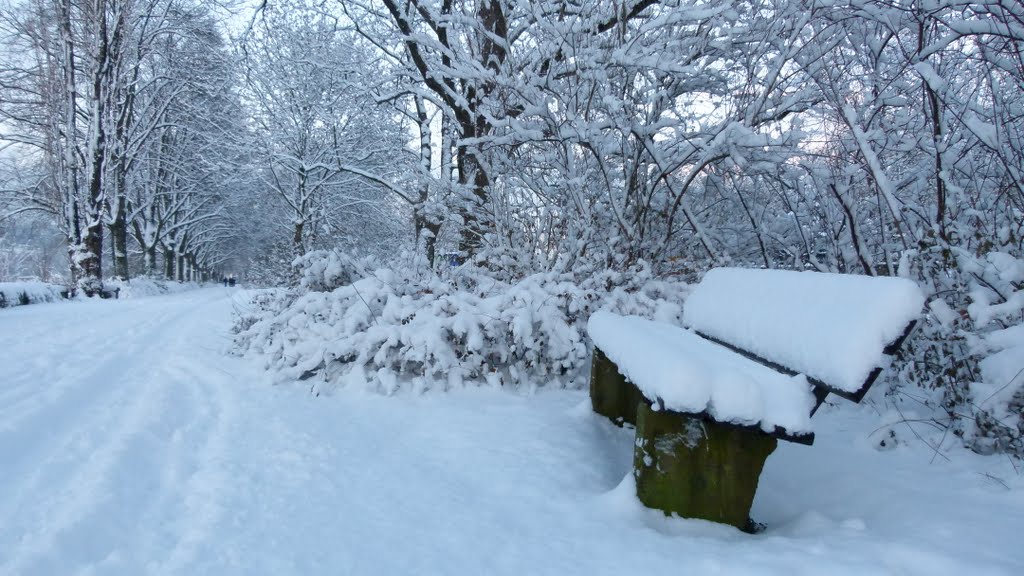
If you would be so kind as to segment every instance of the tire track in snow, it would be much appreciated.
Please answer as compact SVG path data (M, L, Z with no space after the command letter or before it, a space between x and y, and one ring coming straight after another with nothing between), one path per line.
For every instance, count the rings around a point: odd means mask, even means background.
M36 395L0 412L0 453L5 464L0 470L0 484L8 488L0 494L0 515L5 511L4 495L18 503L17 492L8 477L16 477L24 465L33 471L27 476L22 474L23 482L31 485L33 479L44 473L48 464L55 460L66 458L65 449L75 431L91 425L90 415L110 409L125 392L111 377L129 372L138 357L145 356L149 347L156 348L160 343L154 342L148 347L143 345L156 329L173 321L176 308L163 306L133 329L144 336L140 339L116 343L97 349L84 351L68 345L81 339L81 332L69 330L63 334L63 340L41 348L49 351L37 359L37 363L46 366L45 370L26 370L26 377L35 381L25 385L37 388ZM139 317L133 310L117 319L117 330L128 330L124 325ZM73 319L87 322L97 320L81 313ZM107 311L93 309L94 314ZM79 326L77 321L68 326Z
M137 572L149 574L188 574L197 572L191 568L201 547L210 544L212 531L223 519L229 494L235 487L226 465L229 460L229 447L238 440L229 433L236 427L238 395L228 393L237 387L237 380L220 369L226 358L211 350L221 343L215 339L227 329L227 316L219 321L216 314L197 313L192 315L194 327L177 332L178 337L171 347L182 350L163 365L166 380L183 383L191 405L187 412L194 414L190 425L177 430L164 457L158 498L148 509L141 522L143 538L133 548L142 552ZM213 307L220 304L207 302L205 306ZM195 338L199 334L209 338Z
M152 465L145 468L153 486L152 497L142 505L134 523L133 540L117 542L125 553L79 569L79 573L188 574L197 572L188 568L199 546L210 541L208 532L220 521L224 497L228 490L228 478L222 464L228 457L226 431L233 420L234 398L228 394L228 383L211 380L210 374L218 374L216 366L224 361L223 355L209 355L207 336L215 336L226 328L225 322L216 320L217 315L204 311L220 304L208 301L201 304L203 309L190 314L187 323L168 333L169 339L155 378L172 384L172 403L164 409L176 415L174 428L164 434L159 453L150 458ZM140 468L137 464L125 472L137 474ZM113 502L125 501L124 495L119 493Z
M76 411L89 399L88 395L110 391L108 386L88 386L95 380L90 376L101 375L115 368L117 362L138 352L142 347L133 337L154 330L175 316L176 308L166 306L157 314L152 314L139 321L137 306L120 312L115 319L105 319L116 324L124 337L99 351L103 354L100 358L90 357L97 351L91 348L87 354L76 348L82 334L75 329L59 333L45 332L24 337L23 341L32 343L33 351L46 350L48 354L18 359L31 363L31 368L11 370L9 374L2 375L6 383L0 393L0 434L27 427L21 424L38 416L47 417L46 409L60 409L69 403ZM106 309L93 309L91 317L81 313L66 322L69 327L96 321L95 314Z
M214 528L223 518L230 486L230 476L226 466L229 444L229 433L236 420L236 408L223 382L210 379L209 375L191 366L180 366L180 373L186 380L202 384L195 387L202 392L197 395L210 406L211 420L200 446L194 452L195 465L178 494L178 501L164 503L174 507L175 517L162 520L176 528L175 540L164 562L151 562L146 566L148 574L178 574L195 572L186 569L195 559L200 546L210 543L210 536Z
M184 351L179 349L193 335L184 330L202 314L202 309L190 309L189 303L166 308L165 312L145 323L148 330L137 336L145 345L116 350L99 362L72 392L102 388L108 393L95 397L82 393L90 403L71 407L75 418L59 423L67 433L49 442L43 459L19 486L7 488L9 499L0 509L5 522L0 531L0 541L17 542L18 546L7 550L8 558L0 567L0 573L22 574L34 565L42 573L59 572L48 554L57 542L105 504L121 504L120 499L112 498L110 493L132 491L127 484L140 481L131 474L112 476L117 467L125 465L125 455L131 451L139 454L168 444L166 439L154 438L152 428L169 406L168 401L178 389L171 390L172 383L189 382L192 375L179 375L166 367L168 357L173 358ZM183 450L174 455L170 458L150 457L149 463L160 470L153 485L157 494L166 484L178 482ZM120 376L110 381L109 375L123 373L125 368L136 368L147 376L142 379ZM199 411L175 430L195 427L205 416ZM144 500L144 491L135 490L135 500ZM178 316L165 325L161 320L173 316L176 311ZM192 401L192 408L202 405L202 399ZM176 342L168 342L168 334L177 335ZM165 360L152 366L153 358ZM108 380L96 385L106 375Z
M51 458L28 483L22 485L16 492L14 513L6 514L8 529L18 530L21 534L18 547L12 551L7 563L0 567L0 573L23 574L32 562L45 556L60 536L88 516L109 493L110 472L135 436L142 432L155 415L165 390L151 388L142 393L128 395L126 401L116 403L97 413L72 434L62 446L65 458ZM67 474L63 479L53 479L48 476Z

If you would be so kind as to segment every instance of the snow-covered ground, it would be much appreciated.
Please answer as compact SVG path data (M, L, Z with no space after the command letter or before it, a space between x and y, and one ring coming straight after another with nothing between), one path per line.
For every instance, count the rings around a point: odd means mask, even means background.
M757 536L701 521L666 518L637 504L629 480L632 435L590 414L585 391L543 391L527 396L488 388L416 396L404 393L389 398L344 391L330 397L313 397L301 386L272 386L254 361L225 356L234 291L217 287L158 297L22 307L0 311L0 575L141 574L511 574L831 574L1019 574L1024 572L1024 479L1006 458L976 456L957 449L940 455L912 442L884 452L874 448L879 417L870 407L823 408L815 417L816 446L784 445L768 460L752 513L769 527Z

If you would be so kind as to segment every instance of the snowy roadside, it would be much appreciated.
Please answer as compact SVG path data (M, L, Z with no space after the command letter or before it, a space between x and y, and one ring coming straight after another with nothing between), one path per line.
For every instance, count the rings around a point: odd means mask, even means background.
M20 281L18 282L0 282L0 309L16 306L58 301L64 298L65 287L59 285L36 281Z
M0 308L5 308L23 305L56 302L66 299L67 287L62 285L33 281L0 283ZM129 281L117 280L109 280L104 283L107 290L117 290L117 299L128 299L172 294L202 288L202 284L195 282L183 282L151 279L146 277L137 277Z
M154 279L146 277L136 277L129 281L117 280L105 280L105 287L109 289L118 289L118 299L146 297L177 293L201 288L202 284L195 282L184 282Z
M93 300L74 306L24 307L0 315L0 544L0 575L73 574L548 574L957 575L1016 575L1024 568L1018 528L1024 525L1024 478L1005 457L981 457L949 444L936 454L918 442L899 443L889 452L876 449L880 415L871 407L824 407L815 418L817 441L813 447L785 444L768 459L752 514L768 528L756 536L701 521L665 517L638 505L629 479L633 435L590 413L586 391L541 389L529 395L488 387L422 395L400 390L391 398L345 388L328 397L312 397L304 386L274 385L255 360L225 356L233 307L245 292L211 288L119 303Z

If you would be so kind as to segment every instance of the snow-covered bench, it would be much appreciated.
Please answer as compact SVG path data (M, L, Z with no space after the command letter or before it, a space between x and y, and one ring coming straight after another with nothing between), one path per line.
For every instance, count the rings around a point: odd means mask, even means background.
M687 299L683 319L686 329L636 317L597 312L587 327L595 346L590 393L594 410L618 423L635 424L637 437L634 464L638 497L648 506L688 517L696 517L746 527L760 471L779 439L811 445L814 438L810 418L829 393L859 402L912 329L925 301L918 286L907 279L768 270L721 268L709 271Z

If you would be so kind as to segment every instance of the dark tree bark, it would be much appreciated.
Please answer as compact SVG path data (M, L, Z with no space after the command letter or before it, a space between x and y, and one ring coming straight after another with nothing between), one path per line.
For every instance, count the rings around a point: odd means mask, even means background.
M114 218L108 227L110 232L113 254L114 276L120 278L127 280L129 277L129 267L127 245L128 234L127 215L127 201L125 197L119 195L116 201L116 207L114 213Z
M486 232L494 227L487 215L491 182L486 170L486 162L478 145L465 143L490 135L493 129L483 113L482 107L497 87L492 80L468 80L456 78L450 71L453 67L469 65L469 62L453 62L452 55L456 53L449 39L449 18L453 13L453 3L449 0L442 1L437 16L416 0L403 3L393 0L382 0L398 29L406 38L404 42L409 57L427 88L436 94L447 107L455 119L461 142L457 148L459 190L465 194L460 212L464 222L460 235L459 248L467 258L478 252ZM504 4L501 0L482 0L477 8L476 54L464 57L478 59L477 63L495 74L499 73L504 65L508 35ZM441 48L438 63L430 62L428 55L433 48L416 40L417 29L412 20L417 16L422 19L425 26L433 32Z

